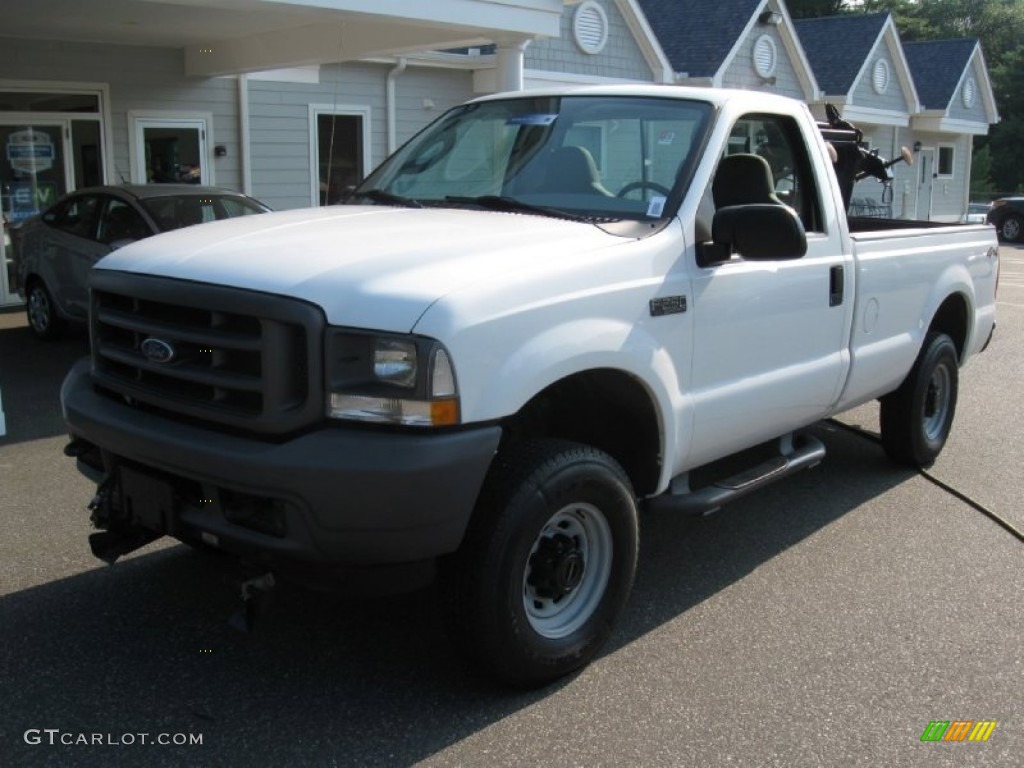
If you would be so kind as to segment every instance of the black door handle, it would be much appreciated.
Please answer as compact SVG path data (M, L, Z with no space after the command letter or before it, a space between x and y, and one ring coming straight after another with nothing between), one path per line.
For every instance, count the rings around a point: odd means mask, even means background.
M842 304L844 297L844 269L842 265L830 267L829 307L834 307Z

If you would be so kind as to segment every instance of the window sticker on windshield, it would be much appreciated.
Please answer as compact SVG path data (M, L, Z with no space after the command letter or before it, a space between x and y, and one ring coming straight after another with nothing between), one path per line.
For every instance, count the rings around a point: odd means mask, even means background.
M659 133L657 144L667 146L674 143L676 136L676 132L669 130L665 130Z
M650 201L646 214L648 217L657 218L661 217L663 212L666 201L665 196L654 196Z
M535 125L539 125L544 126L552 124L557 118L558 114L526 114L509 117L505 125L524 125L528 126Z

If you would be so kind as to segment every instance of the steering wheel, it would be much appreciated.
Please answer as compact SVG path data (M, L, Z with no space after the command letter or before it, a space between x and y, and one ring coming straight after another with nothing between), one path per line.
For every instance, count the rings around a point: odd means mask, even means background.
M652 190L667 197L669 196L670 190L661 184L651 181L642 180L629 183L620 189L616 196L619 197L624 197L631 192L638 190Z

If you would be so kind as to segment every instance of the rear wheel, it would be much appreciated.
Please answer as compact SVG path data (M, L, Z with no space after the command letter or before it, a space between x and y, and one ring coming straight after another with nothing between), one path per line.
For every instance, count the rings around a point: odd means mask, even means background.
M53 300L44 283L40 279L35 279L27 286L26 305L26 313L30 328L36 337L46 340L56 339L62 335L64 328L64 321L57 313Z
M495 461L461 550L443 564L441 585L448 628L453 641L480 670L506 684L536 688L590 662L607 640L631 590L637 557L638 535L637 506L629 480L619 465L603 452L583 445L558 441L545 441L521 445Z
M900 388L881 399L881 439L886 453L894 462L920 468L931 466L942 450L952 426L958 394L958 360L956 348L949 336L939 333L929 333L915 364Z
M1003 221L999 229L999 233L1002 239L1009 242L1017 242L1021 240L1022 232L1022 220L1020 216L1014 215L1009 215Z

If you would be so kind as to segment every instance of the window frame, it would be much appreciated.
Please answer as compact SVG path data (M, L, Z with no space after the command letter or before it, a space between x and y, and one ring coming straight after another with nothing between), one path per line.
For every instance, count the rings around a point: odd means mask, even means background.
M954 143L940 143L937 145L936 160L936 178L950 179L955 178L956 146ZM948 153L948 172L943 171L944 164L943 159L946 150Z

